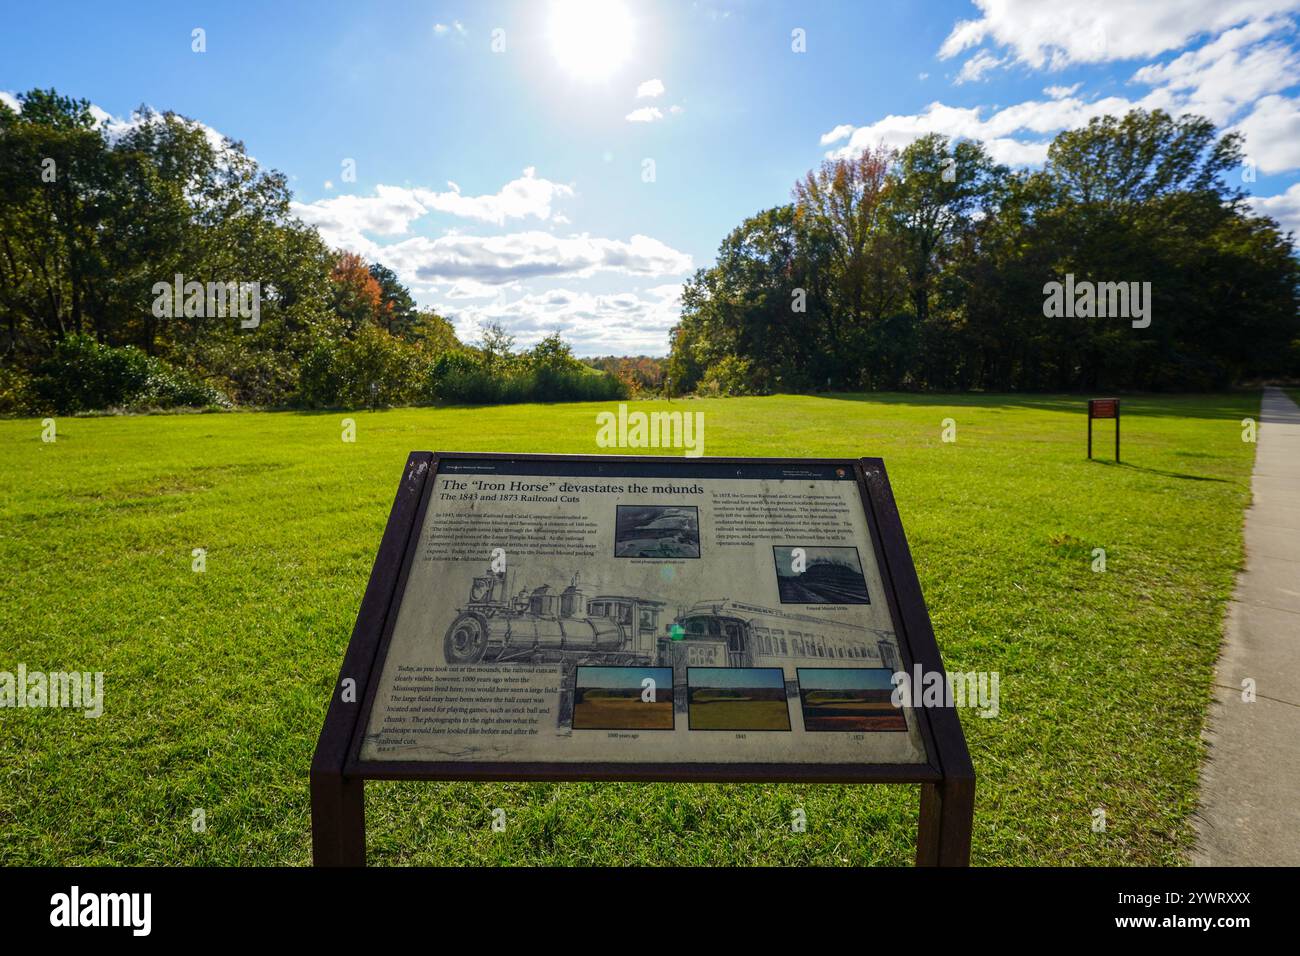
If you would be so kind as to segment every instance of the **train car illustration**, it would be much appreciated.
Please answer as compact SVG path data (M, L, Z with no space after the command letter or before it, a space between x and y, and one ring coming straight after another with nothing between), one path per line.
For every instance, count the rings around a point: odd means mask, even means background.
M799 692L796 676L797 668L833 666L900 669L892 632L725 599L701 601L676 616L667 627L668 637L660 641L660 663L674 667L675 709L680 713L687 711L687 668L694 666L731 667L780 667L784 671L787 697L798 700Z
M814 667L837 666L898 668L899 664L893 632L725 599L701 601L679 615L668 626L670 633L668 643L707 644L721 647L726 656L710 662L708 666L753 667Z

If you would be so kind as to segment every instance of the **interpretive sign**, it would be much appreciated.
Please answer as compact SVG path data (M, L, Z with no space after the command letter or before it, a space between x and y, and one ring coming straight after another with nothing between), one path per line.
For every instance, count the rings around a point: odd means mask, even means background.
M1092 459L1092 424L1094 419L1115 419L1115 459L1118 463L1120 459L1120 401L1115 398L1105 398L1103 399L1090 399L1088 403L1088 458Z
M924 784L918 863L965 863L975 779L950 696L923 702L909 684L932 675L946 679L881 461L414 453L393 510L313 763L313 837L317 863L364 862L362 780L379 779L913 782Z

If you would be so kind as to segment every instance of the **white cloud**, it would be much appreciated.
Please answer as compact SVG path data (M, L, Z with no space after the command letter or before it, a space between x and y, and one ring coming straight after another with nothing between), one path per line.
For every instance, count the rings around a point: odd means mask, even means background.
M467 30L460 21L453 21L450 25L436 22L433 29L435 34L440 37L455 33L458 37L463 37L467 35Z
M456 282L464 279L491 286L543 277L590 276L600 271L650 276L682 275L693 269L692 257L645 235L634 235L627 241L595 237L584 234L561 237L537 230L493 236L447 235L434 239L418 236L383 247L378 257L404 277L426 282Z
M557 199L573 197L574 191L571 186L536 177L535 167L527 167L520 178L507 183L495 194L472 197L463 195L458 185L449 182L450 192L435 192L427 190L414 190L417 199L430 209L501 225L509 218L521 219L531 217L545 220L551 217L553 204Z
M291 205L292 212L305 222L316 227L330 246L350 249L366 256L373 256L377 247L364 233L386 236L406 234L412 222L434 211L501 225L509 219L535 218L543 220L553 219L553 205L557 199L574 196L573 187L536 176L535 167L524 169L521 177L505 184L497 193L478 196L464 196L455 182L448 182L449 190L444 192L383 185L378 185L373 196L345 195L303 203L294 201Z
M839 124L831 130L823 134L820 138L821 145L828 145L843 139L851 134L855 128L852 124Z
M1073 95L1080 87L1082 83L1076 83L1070 86L1057 85L1045 87L1043 92L1053 99L1061 99Z
M129 119L122 119L113 115L95 104L91 104L89 110L96 124L110 143L115 143L132 131L149 123L161 123L165 121L163 113L156 111L146 113L139 110L133 111ZM227 137L215 129L201 122L174 114L174 118L191 128L202 132L214 151L220 155L227 147Z
M1300 182L1291 185L1284 193L1269 197L1252 197L1251 204L1258 214L1270 216L1278 221L1284 231L1290 231L1300 238Z
M369 256L376 247L363 233L372 233L383 236L407 234L411 222L425 215L428 210L407 188L378 185L374 196L343 195L310 203L291 202L291 212L304 222L317 228L324 240L334 248L345 248Z
M669 348L668 332L680 317L680 286L668 285L645 290L601 294L565 289L550 290L509 298L502 296L491 302L478 305L436 304L443 314L454 315L457 332L464 340L475 341L482 322L497 321L516 336L516 347L529 348L548 333L559 331L578 355L641 354L666 355Z
M9 92L4 91L0 91L0 101L12 110L16 112L21 112L21 104L15 95Z
M1226 32L1195 50L1187 52L1168 63L1148 65L1135 72L1131 80L1164 91L1187 110L1207 117L1223 125L1238 112L1262 97L1291 87L1300 73L1300 56L1292 45L1295 35L1295 26L1287 19L1272 19L1253 23Z
M831 158L850 157L881 144L900 149L922 135L936 131L957 138L981 139L997 161L1017 165L1040 163L1047 157L1047 140L1025 140L1013 138L1012 133L1039 133L1060 127L1056 125L1073 118L1063 110L1049 111L1047 107L1058 107L1066 101L1038 101L999 111L985 119L982 107L952 107L936 101L931 103L919 114L887 116L872 124L854 128L845 145L826 154Z
M658 79L650 79L639 84L636 93L636 98L655 98L661 96L665 91L665 87L662 81Z
M845 145L826 154L832 157L852 155L880 143L899 148L926 132L983 140L997 160L1014 165L1042 163L1051 137L1062 130L1076 128L1103 114L1121 115L1135 108L1204 115L1225 129L1235 122L1247 138L1247 151L1265 173L1300 168L1300 131L1297 127L1296 101L1277 95L1292 86L1300 72L1300 52L1295 47L1296 24L1289 18L1268 15L1283 4L1259 2L1224 5L1258 14L1239 24L1231 18L1199 47L1167 61L1139 67L1129 82L1146 90L1133 95L1090 98L1078 93L1081 84L1045 87L1046 99L1033 99L1002 108L954 107L935 100L917 114L888 116L860 127L842 123L820 138L823 146L848 139ZM947 56L1000 34L996 28L1008 8L1020 9L1020 0L979 2L987 19L957 25L944 46ZM1097 6L1102 21L1128 9L1124 2L1097 0L1084 4L1067 0L1060 16L1069 18ZM968 78L982 76L991 61L982 49L962 67ZM1197 2L1191 11L1206 25L1221 22L1206 5ZM1183 34L1171 28L1160 39L1134 49L1164 48ZM1021 58L1033 65L1053 65L1047 55L1037 61L1021 50ZM1133 22L1139 33L1152 15L1149 10ZM1028 29L1038 21L1026 13ZM1300 0L1289 0L1289 6L1300 6Z
M938 55L945 60L986 42L1012 51L1014 60L1038 69L1059 69L1074 63L1095 63L1155 56L1184 47L1201 34L1217 34L1240 24L1300 8L1300 0L1181 0L1177 4L1145 0L1011 0L973 0L982 13L979 19L958 21L942 45Z
M997 57L985 50L981 50L964 63L955 82L959 85L967 82L980 81L988 71L1006 62L1005 58Z
M1259 100L1254 109L1235 129L1245 136L1243 152L1265 174L1300 168L1300 99L1269 95Z
M652 122L663 119L664 114L658 107L643 107L635 110L626 115L625 119L629 122Z

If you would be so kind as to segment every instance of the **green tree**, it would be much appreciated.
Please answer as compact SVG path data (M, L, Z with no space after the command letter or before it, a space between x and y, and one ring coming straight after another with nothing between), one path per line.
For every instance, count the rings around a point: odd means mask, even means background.
M381 320L389 333L407 336L409 328L417 313L416 305L407 288L392 270L380 263L376 262L370 265L369 272L378 284L380 289L380 308Z

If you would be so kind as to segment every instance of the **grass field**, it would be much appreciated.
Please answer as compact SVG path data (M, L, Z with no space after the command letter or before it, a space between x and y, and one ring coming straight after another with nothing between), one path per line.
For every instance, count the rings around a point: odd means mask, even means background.
M671 696L651 703L643 702L638 692L635 696L620 698L609 697L588 699L575 704L572 722L573 729L623 729L672 730L674 726L673 701Z
M688 706L689 725L691 730L722 730L787 731L791 728L787 701L695 697Z
M105 715L96 721L68 711L0 710L0 864L306 864L310 851L306 770L405 457L411 449L594 452L596 404L355 412L356 442L340 441L342 414L263 413L59 419L57 443L42 443L39 420L0 421L0 568L0 669L105 671ZM1124 464L1085 460L1083 403L1060 397L845 395L714 400L674 404L704 413L706 455L880 455L887 464L948 668L1001 673L1000 716L961 715L979 776L973 854L976 864L1159 864L1180 862L1189 844L1204 716L1226 600L1241 559L1241 527L1254 446L1241 442L1241 418L1258 415L1258 395L1124 399ZM431 784L371 783L366 790L372 863L908 864L914 848L917 794L915 787ZM807 833L790 832L795 807L807 812ZM194 548L206 548L206 573L190 570ZM957 442L939 439L945 418L956 420ZM490 829L496 806L507 810L506 832ZM1092 832L1093 809L1106 809L1107 830ZM1095 548L1105 548L1107 572L1091 571ZM202 807L207 831L194 833L191 814Z

